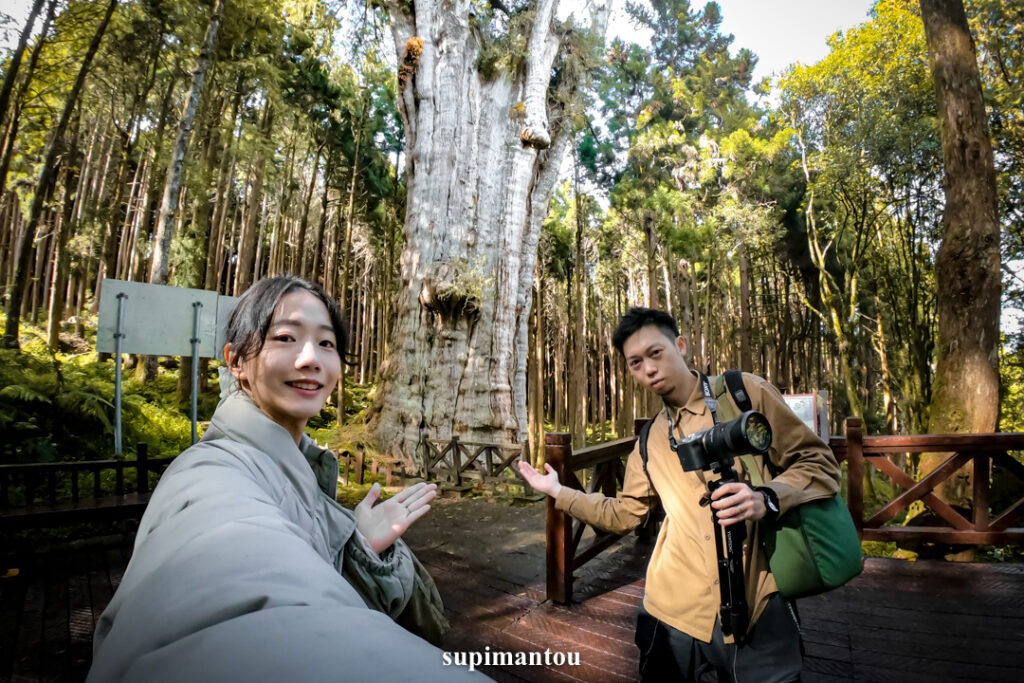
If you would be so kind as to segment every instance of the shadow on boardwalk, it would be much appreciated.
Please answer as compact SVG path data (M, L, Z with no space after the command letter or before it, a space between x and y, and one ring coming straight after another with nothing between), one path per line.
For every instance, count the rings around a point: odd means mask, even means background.
M481 667L497 681L635 681L638 654L632 640L635 614L642 597L644 569L649 548L630 536L577 573L576 603L560 607L544 600L544 503L514 505L493 499L439 500L434 510L407 533L407 540L436 577L454 626L443 648L449 652L504 653L580 653L580 666L556 665ZM862 575L840 590L799 602L806 642L805 682L872 681L915 683L954 681L1024 681L1024 565L916 563L871 559ZM0 681L83 681L89 665L92 627L123 575L130 545L87 543L59 556L42 556L19 567L18 575L0 579Z

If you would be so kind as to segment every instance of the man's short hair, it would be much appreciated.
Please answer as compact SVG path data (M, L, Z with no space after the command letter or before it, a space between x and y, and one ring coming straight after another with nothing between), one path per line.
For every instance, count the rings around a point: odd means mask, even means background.
M651 325L655 326L674 342L679 335L678 326L676 320L666 312L656 309L640 307L632 307L622 317L612 336L613 346L622 354L625 341L642 328Z

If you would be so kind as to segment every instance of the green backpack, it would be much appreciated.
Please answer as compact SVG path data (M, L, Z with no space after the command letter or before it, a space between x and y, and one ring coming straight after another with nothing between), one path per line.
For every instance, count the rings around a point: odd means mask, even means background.
M823 593L843 585L862 572L863 560L859 537L846 505L840 495L807 502L785 513L772 522L763 524L762 537L772 573L781 594L788 598L799 598ZM728 391L733 400L718 401L718 413L723 421L728 421L753 407L744 387L740 370L730 370L714 379L713 394L719 400ZM752 455L740 455L741 460L754 488L762 485L761 469ZM640 453L645 474L650 478L647 468L647 442L650 428L655 420L651 418L640 432ZM738 412L733 411L733 402Z

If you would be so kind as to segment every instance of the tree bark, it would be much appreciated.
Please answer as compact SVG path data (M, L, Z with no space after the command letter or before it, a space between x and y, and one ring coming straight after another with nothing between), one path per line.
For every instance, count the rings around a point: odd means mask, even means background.
M251 190L249 194L239 241L239 252L234 291L237 296L243 294L254 282L257 246L259 239L263 213L264 194L263 190L267 155L259 152L256 156L250 178ZM273 120L273 106L268 102L265 106L259 131L261 142L270 141Z
M56 352L59 346L60 324L64 315L66 304L66 294L69 266L67 251L67 243L72 231L72 213L78 198L77 158L80 117L75 122L71 149L68 155L73 163L63 166L64 196L62 204L62 215L58 218L54 237L55 245L50 284L50 298L47 322L47 337L50 350Z
M544 461L544 423L545 411L543 366L545 355L545 332L543 310L544 301L543 278L539 274L535 279L533 295L532 329L531 333L532 343L529 355L528 366L529 377L528 418L530 461L536 467L540 467Z
M31 82L39 57L47 43L46 38L54 19L56 0L52 0L38 38L31 54L24 76L21 81L13 101L13 108L3 128L4 133L0 147L4 151L0 161L0 195L6 190L6 181L15 149L15 142L21 122L21 113L25 94Z
M466 441L519 445L527 441L526 390L527 328L539 232L568 142L565 118L547 122L556 111L546 111L552 70L559 43L554 27L554 0L537 0L525 49L516 56L525 60L525 71L480 74L481 34L469 18L471 3L418 0L411 4L387 0L399 62L399 106L406 134L407 203L394 346L382 370L382 388L373 423L379 446L410 463L422 439L447 440L454 434Z
M19 36L18 42L10 56L10 60L6 66L3 83L0 87L0 130L8 124L7 110L23 56L36 19L42 9L44 0L34 0L25 25ZM50 1L55 5L55 0Z
M993 157L975 52L962 0L920 0L931 70L936 92L945 171L944 182L946 198L943 220L943 240L936 258L937 299L939 339L935 377L929 417L929 433L992 432L997 425L999 394L998 353L1001 285L1000 256L1000 233ZM948 481L940 492L948 502L960 502L970 497L969 477ZM922 459L921 474L931 471L938 463Z
M568 414L573 448L579 449L585 446L587 393L586 379L587 367L586 340L586 320L587 314L584 293L584 233L586 206L586 198L580 195L579 165L574 153L574 179L573 186L575 222L575 240L573 273L570 285L568 313L573 324L569 374L569 407Z
M746 246L741 244L738 249L738 254L740 277L740 291L739 296L740 318L739 341L739 366L743 371L754 372L751 338L752 323L751 318L750 289L750 266Z
M326 142L318 145L303 206L303 210L298 230L298 234L290 260L292 272L301 275L305 275L305 269L307 249L305 244L310 210L313 196L317 183L317 175L320 159L326 147ZM327 182L329 173L325 171L325 178L324 193L327 194Z
M214 48L223 14L225 0L216 0L195 70L183 113L179 122L175 145L167 172L153 247L149 273L149 283L162 284L167 283L169 254L178 208L185 156L205 79L214 56Z

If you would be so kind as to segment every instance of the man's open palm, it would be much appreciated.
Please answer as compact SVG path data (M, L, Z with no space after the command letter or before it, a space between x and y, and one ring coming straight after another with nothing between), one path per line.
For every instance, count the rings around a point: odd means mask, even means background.
M545 463L546 474L542 474L528 463L524 461L519 461L519 468L520 472L528 484L536 490L553 497L557 496L562 487L558 479L558 475L555 471L549 464Z

